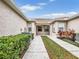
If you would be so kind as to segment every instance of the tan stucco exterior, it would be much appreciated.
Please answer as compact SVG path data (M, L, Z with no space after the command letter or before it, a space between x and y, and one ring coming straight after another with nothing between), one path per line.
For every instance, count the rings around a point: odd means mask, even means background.
M66 22L55 22L53 25L53 27L55 31L56 34L60 29L58 28L62 28L64 32L66 29Z
M13 35L18 34L22 32L27 31L26 28L27 30L27 22L22 18L24 17L22 17L18 14L5 3L4 2L0 0L0 36L11 35Z
M65 29L66 31L66 21L64 21L63 22L64 18L66 19L65 20L68 18L64 17L60 18L58 18L54 20L55 19L44 19L40 18L42 19L38 18L40 19L35 19L35 20L31 22L32 32L32 33L43 35L47 34L52 35L53 33L57 33L59 29L59 27L62 27L64 31ZM46 27L45 26L49 26L48 30L49 29L48 33L47 31L46 33L44 28ZM38 31L38 26L41 26L42 27L42 31ZM60 20L60 21L59 22L59 20ZM33 24L32 25L32 23L33 23ZM38 32L39 32L40 33L38 33Z
M75 30L76 33L79 33L79 17L72 20L71 18L71 21L68 21L67 29L71 29Z
M74 17L67 18L69 17L63 17L52 19L44 19L42 18L34 19L34 22L33 20L31 21L27 20L27 19L23 14L11 1L12 0L0 0L0 36L10 35L14 35L24 32L29 32L28 28L31 27L31 33L34 33L35 36L38 32L38 35L40 32L42 36L44 34L45 35L46 34L53 35L53 33L57 33L60 27L61 30L63 28L64 31L70 29L74 29L76 33L79 33L79 24L78 26L79 22L79 15L75 15ZM36 27L38 27L41 26L42 27L42 31L41 32L36 30L39 29ZM46 29L45 31L45 26L48 26L48 30L49 29L48 32L44 32L47 31Z

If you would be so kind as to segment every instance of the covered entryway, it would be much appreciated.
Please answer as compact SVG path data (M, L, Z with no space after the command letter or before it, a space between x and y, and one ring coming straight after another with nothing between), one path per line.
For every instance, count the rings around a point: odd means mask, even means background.
M50 33L50 26L48 25L37 25L36 28L36 34L39 35L49 35Z

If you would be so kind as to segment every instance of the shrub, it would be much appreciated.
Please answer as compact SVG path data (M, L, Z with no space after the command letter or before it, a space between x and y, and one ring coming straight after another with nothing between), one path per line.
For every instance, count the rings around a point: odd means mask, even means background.
M21 59L20 56L20 55L26 47L26 49L27 49L30 43L30 40L31 36L30 35L22 34L17 34L19 35L11 36L5 36L0 38L0 59Z

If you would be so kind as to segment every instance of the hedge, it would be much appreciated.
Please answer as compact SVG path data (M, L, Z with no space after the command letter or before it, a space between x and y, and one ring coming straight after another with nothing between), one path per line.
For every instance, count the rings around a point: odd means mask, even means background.
M19 35L11 36L5 36L0 38L0 59L21 59L20 54L24 51L22 50L27 49L30 43L30 37L32 36L25 34L17 34Z

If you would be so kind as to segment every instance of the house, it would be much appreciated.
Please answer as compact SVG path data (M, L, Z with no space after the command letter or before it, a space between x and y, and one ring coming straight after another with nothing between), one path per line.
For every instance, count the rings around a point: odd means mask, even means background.
M60 18L55 18L55 20L51 23L52 27L52 31L53 33L57 33L59 30L64 31L68 30L67 29L67 21L68 17L58 17Z
M32 31L30 32L33 33L36 35L50 35L57 34L57 33L59 30L64 31L66 31L70 29L73 30L71 29L75 30L76 33L79 33L79 24L78 26L79 22L79 15L77 15L79 14L75 15L72 17L61 17L53 19L46 19L40 18L30 21L31 26L30 27ZM79 34L77 37L79 38ZM33 23L33 24L32 25L32 23ZM74 26L74 27L73 28L73 26ZM78 40L79 40L79 39L78 38Z
M78 14L76 15L75 15L69 18L67 22L67 29L70 29L75 30L76 36L76 40L79 41L79 14Z
M75 15L69 18L67 22L68 22L67 27L67 29L71 29L75 30L76 33L79 33L79 14Z
M31 33L34 33L36 35L53 35L51 34L56 33L60 30L66 30L67 26L66 28L66 19L68 19L68 17L60 17L62 18L50 19L38 18L32 21L30 21L30 25L29 26L31 29L32 30ZM35 24L32 24L33 23ZM30 29L29 30L30 32Z
M33 27L31 28L32 31L31 32L34 33L35 35L50 35L50 23L53 21L50 19L37 18L37 19L35 19L34 21L29 21L30 22L30 25L28 26ZM31 26L30 25L31 25ZM29 29L30 30L30 29Z
M35 21L28 21L27 29L28 27L27 32L30 33L34 33L32 34L36 35L36 25Z
M0 0L0 36L13 35L19 34L23 32L27 32L27 19L23 14L15 5L16 4L13 4L11 0Z
M58 34L56 33L60 30L65 31L69 29L74 29L76 33L79 33L79 14L75 15L71 17L61 17L53 19L48 19L40 18L36 18L33 20L28 20L23 14L20 10L20 9L17 8L14 3L13 4L11 0L0 0L0 36L13 35L19 34L23 32L34 33L34 35L49 35Z

